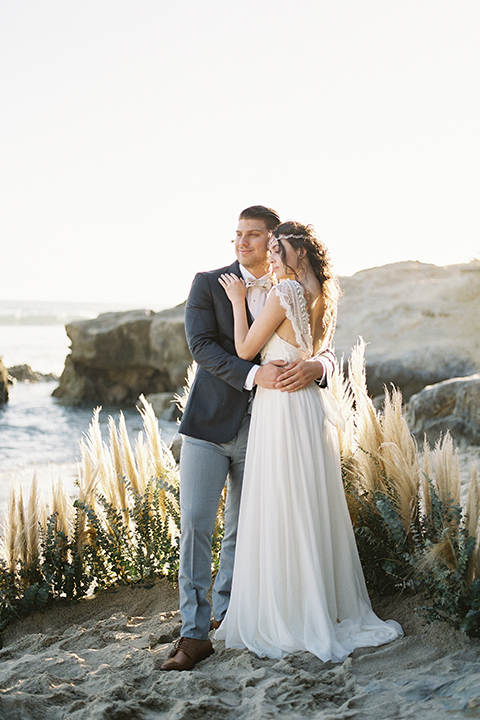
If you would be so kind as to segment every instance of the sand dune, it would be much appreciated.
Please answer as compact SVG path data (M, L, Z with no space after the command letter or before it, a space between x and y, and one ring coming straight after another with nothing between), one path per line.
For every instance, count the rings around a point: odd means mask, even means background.
M0 655L0 720L94 720L215 719L262 720L269 718L361 719L420 718L424 720L480 717L480 641L472 640L442 624L423 625L413 611L417 597L391 598L374 603L378 614L401 621L406 637L386 647L358 650L342 664L323 663L308 653L295 653L281 660L260 659L246 651L226 650L222 642L214 641L215 654L188 673L164 672L159 670L180 630L177 591L164 580L149 586L122 587L73 604L58 602L46 612L33 615L7 629Z

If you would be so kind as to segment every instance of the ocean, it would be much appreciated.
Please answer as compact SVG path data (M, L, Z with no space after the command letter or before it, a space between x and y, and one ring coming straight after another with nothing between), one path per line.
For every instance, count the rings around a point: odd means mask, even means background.
M10 387L10 401L0 408L0 514L5 510L11 483L20 483L25 497L28 493L32 478L36 474L40 490L48 498L53 480L61 479L70 495L74 492L77 473L77 463L80 458L80 442L92 419L93 407L71 407L63 405L51 396L57 381L34 383L17 382ZM75 318L88 319L110 310L127 310L126 306L61 303L20 303L0 301L0 356L7 367L24 364L39 372L61 374L70 343L65 331L65 323ZM122 409L132 444L143 426L139 412L134 407ZM106 441L108 417L118 418L120 407L103 407L100 416L102 433ZM175 424L159 420L162 437L168 445L177 430Z

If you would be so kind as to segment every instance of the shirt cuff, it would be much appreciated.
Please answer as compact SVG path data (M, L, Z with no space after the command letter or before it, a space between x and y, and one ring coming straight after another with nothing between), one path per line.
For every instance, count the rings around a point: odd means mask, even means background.
M327 370L326 365L324 362L321 358L317 358L320 362L323 368L323 373L321 377L317 378L316 383L317 383L319 387L323 388L327 387L328 383L328 374Z
M254 365L250 370L246 378L244 385L244 389L250 391L253 389L255 377L258 370L260 366L258 365Z

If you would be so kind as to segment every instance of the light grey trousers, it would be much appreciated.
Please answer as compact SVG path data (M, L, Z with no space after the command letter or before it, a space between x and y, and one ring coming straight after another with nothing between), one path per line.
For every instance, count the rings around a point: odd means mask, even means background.
M217 621L223 619L229 602L233 571L239 508L250 417L247 412L237 435L230 441L221 445L184 435L180 463L180 492L181 526L179 579L180 610L182 618L181 636L206 640L210 628L211 610L207 595L211 580L212 540L220 497L226 482L227 490L225 513L225 532L221 550L220 566L212 592L213 615Z

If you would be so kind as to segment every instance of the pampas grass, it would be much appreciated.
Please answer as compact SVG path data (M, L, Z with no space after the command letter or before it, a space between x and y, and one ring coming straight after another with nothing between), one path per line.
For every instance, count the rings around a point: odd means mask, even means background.
M476 538L475 548L472 556L468 574L468 580L471 584L475 578L480 578L480 485L478 479L477 467L472 465L470 473L470 480L467 499L466 510L466 526L469 537Z
M177 394L174 395L174 399L179 410L183 414L195 376L197 368L197 365L194 361L187 369L187 373L185 383L183 387L183 391L181 395Z
M374 493L378 490L385 490L385 479L381 459L378 452L383 440L379 414L375 408L367 390L364 354L366 345L361 337L353 349L348 365L348 380L353 396L354 411L347 420L350 427L349 433L352 438L352 457L354 461L351 470L351 478L360 492Z
M345 368L343 359L335 369L331 389L341 407L346 426L338 431L345 491L367 583L373 593L411 589L423 591L430 600L427 617L446 620L474 635L480 633L480 488L476 468L472 469L465 509L460 505L460 482L458 458L449 434L440 439L433 449L425 442L421 453L408 429L399 390L386 388L382 411L377 410L367 391L364 341L360 338ZM77 498L72 502L59 482L53 485L51 504L47 514L34 477L27 504L23 504L22 487L11 487L1 547L0 574L0 629L14 618L42 606L52 597L76 598L117 582L133 582L160 575L175 580L178 563L179 513L179 475L173 455L161 438L152 406L141 396L143 428L132 447L122 412L117 423L109 417L107 443L102 437L99 420L100 408L95 408L90 426L80 445ZM217 569L223 530L224 494L221 501L213 541L213 570ZM184 410L195 372L194 365L189 369L183 395L175 398L179 407Z
M18 558L16 545L18 533L17 518L17 488L13 483L9 493L8 504L5 519L4 529L1 546L2 555L5 560L9 572L13 572Z
M178 470L170 450L162 441L153 409L142 397L143 406L140 410L144 424L144 432L140 433L133 452L128 436L124 418L121 413L117 425L111 417L108 424L108 443L103 440L99 420L100 408L96 408L88 430L80 445L81 460L78 469L77 498L73 500L67 497L60 481L53 485L50 509L47 517L44 499L38 495L36 476L33 480L27 505L23 500L22 488L13 486L10 493L1 546L0 575L0 629L15 617L45 605L49 598L60 596L70 598L78 597L118 582L135 582L146 577L161 576L176 577L179 529Z
M368 395L364 360L365 344L361 337L348 362L348 378L343 372L343 363L338 368L331 388L343 410L347 428L338 431L347 500L368 585L374 593L409 588L422 591L433 601L426 610L427 618L446 620L472 634L480 634L480 547L479 538L480 490L476 470L472 470L466 506L461 506L458 454L448 433L439 440L432 450L425 440L422 456L409 430L403 408L402 396L398 388L385 389L383 411L378 411Z

